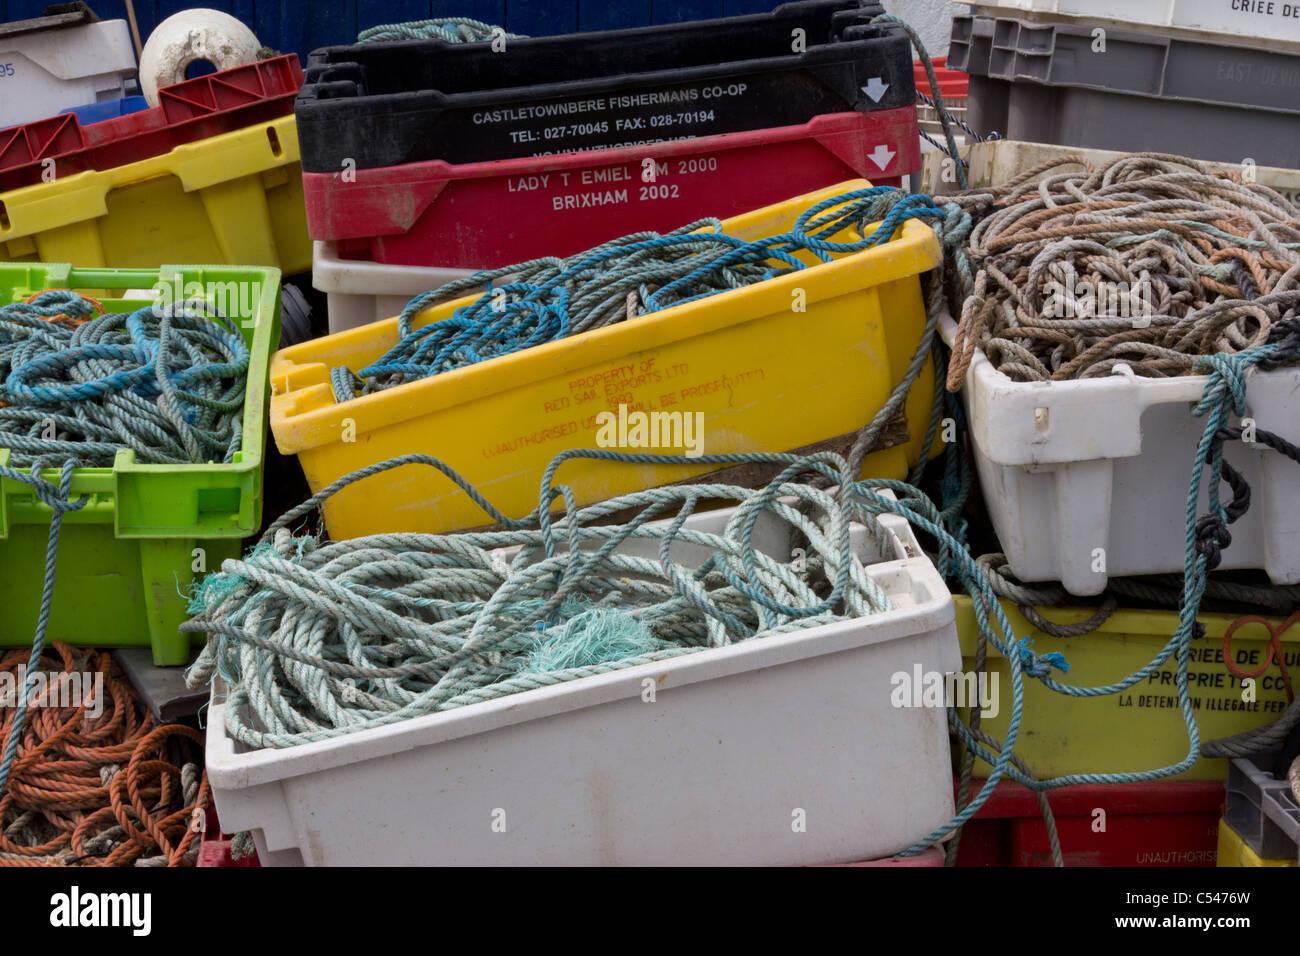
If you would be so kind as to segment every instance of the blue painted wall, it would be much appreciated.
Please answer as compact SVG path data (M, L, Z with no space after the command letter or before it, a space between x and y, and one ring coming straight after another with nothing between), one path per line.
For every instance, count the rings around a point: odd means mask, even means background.
M246 22L264 44L285 52L297 52L302 56L317 47L354 41L357 31L382 23L450 16L466 16L500 25L515 33L542 35L615 28L759 12L778 6L781 0L382 0L195 0L133 0L143 40L161 20L182 9L200 6L223 10ZM51 0L0 0L0 22L36 17ZM102 19L126 18L124 0L87 0Z

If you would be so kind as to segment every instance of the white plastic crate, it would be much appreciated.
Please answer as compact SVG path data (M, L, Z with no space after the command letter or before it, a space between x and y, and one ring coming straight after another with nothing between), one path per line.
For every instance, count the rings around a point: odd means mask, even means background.
M856 861L891 856L950 819L954 802L945 709L892 707L893 673L952 672L961 668L952 597L904 520L885 515L893 552L883 556L866 529L855 527L853 546L894 605L887 613L746 642L519 694L336 739L279 750L246 751L226 735L222 690L215 684L207 736L207 769L221 823L228 831L252 830L262 865L791 865ZM754 544L773 554L790 554L786 527L764 517L755 528ZM690 517L686 527L720 532L731 508ZM673 556L682 561L703 561L705 549L677 544ZM625 543L625 550L648 553L658 545L643 540ZM643 702L645 679L654 680L655 700Z
M127 22L123 20L110 20L0 37L0 128L55 116L62 110L127 96L133 87L136 60Z
M313 247L312 285L317 290L327 294L329 332L333 334L400 314L408 302L417 295L440 287L449 282L472 275L475 270L393 265L339 258L334 242L314 241Z
M1013 11L1041 15L1074 18L1131 27L1164 28L1209 42L1223 42L1237 45L1262 42L1266 46L1300 45L1300 17L1296 13L1298 3L1281 0L1248 1L1238 0L998 0L988 3L955 3L966 11L973 6L981 12Z
M1186 504L1195 451L1205 423L1190 412L1200 398L1207 377L1141 378L1124 365L1107 377L1064 382L1018 383L996 371L981 351L975 354L961 390L970 428L971 448L989 515L1014 575L1026 582L1058 581L1074 596L1101 594L1109 577L1179 572L1184 568ZM1244 516L1230 525L1232 544L1223 551L1221 569L1263 569L1275 584L1300 584L1300 467L1261 443L1227 442L1224 455L1251 484L1251 506ZM1263 430L1300 443L1300 368L1285 368L1269 372L1253 371L1247 376L1247 415ZM951 346L957 327L947 314L940 321L941 334ZM1206 514L1209 470L1205 468L1199 514ZM1231 490L1224 484L1220 500L1231 500Z

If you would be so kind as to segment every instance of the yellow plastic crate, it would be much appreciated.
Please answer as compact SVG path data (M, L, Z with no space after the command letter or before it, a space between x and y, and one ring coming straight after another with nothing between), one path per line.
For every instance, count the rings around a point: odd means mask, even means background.
M165 262L274 267L289 275L311 268L311 243L307 232L298 140L292 115L174 148L170 152L116 168L87 171L0 193L0 262L67 262L82 268L155 268Z
M1221 820L1219 826L1217 867L1297 867L1298 863L1296 859L1262 859L1225 820Z
M1032 678L1025 678L1023 719L1015 750L1037 776L1046 777L1077 773L1126 772L1154 769L1174 764L1187 756L1188 741L1174 681L1178 664L1172 656L1158 674L1120 694L1094 698L1069 698L1054 692ZM1077 686L1100 686L1117 682L1152 660L1178 627L1178 615L1173 611L1118 610L1096 632L1076 638L1051 638L1031 626L1010 601L1001 602L1018 639L1031 635L1035 652L1062 652L1071 666L1067 674L1053 673L1061 682ZM1197 617L1207 630L1205 638L1193 642L1189 671L1190 693L1202 741L1228 736L1276 721L1288 702L1276 664L1256 680L1256 702L1244 703L1240 683L1230 676L1221 660L1224 633L1239 616L1207 613ZM1232 653L1241 670L1254 671L1263 662L1269 633L1259 624L1245 624L1232 635ZM1011 712L1011 682L1008 662L990 646L989 671L998 675L999 713L982 721L982 730L1003 739ZM978 631L971 599L963 594L955 597L957 625L966 669L973 668ZM1227 779L1227 760L1202 760L1178 779ZM1300 661L1300 627L1282 634L1282 646L1292 674ZM1091 609L1039 609L1044 617L1060 624L1087 620ZM975 775L988 774L988 765L977 760Z
M536 507L545 466L564 449L597 447L597 414L625 404L630 410L704 413L703 454L787 451L854 432L885 403L918 346L926 318L918 276L940 263L940 245L929 226L909 220L892 241L802 271L338 404L328 381L332 367L364 368L398 342L396 317L283 350L272 359L271 428L281 453L297 454L313 491L354 470L401 454L423 453L439 457L471 481L505 514L522 517ZM448 480L427 467L406 467L375 476L334 496L325 506L326 527L335 539L392 531L438 532L484 525L491 520ZM582 460L565 463L556 476L584 504L698 475L718 466L639 466ZM920 456L933 402L933 369L928 361L904 405L910 439L867 456L863 474L900 479ZM855 180L725 221L724 228L733 235L755 239L787 230L803 210L828 197L868 185ZM416 327L448 317L474 297L434 307L415 319ZM792 311L795 289L806 292L806 313Z

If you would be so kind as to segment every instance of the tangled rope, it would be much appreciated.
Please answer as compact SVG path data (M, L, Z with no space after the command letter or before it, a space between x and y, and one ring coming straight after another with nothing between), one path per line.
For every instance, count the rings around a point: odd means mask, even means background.
M27 671L32 675L43 652L53 600L58 546L64 515L85 508L89 496L71 497L73 473L77 466L111 467L118 450L131 449L140 463L177 463L230 462L241 446L243 409L250 355L239 333L224 316L203 302L144 307L131 314L105 314L101 304L70 290L53 290L0 309L0 446L11 450L10 465L0 465L0 478L23 483L53 512L48 533L41 602ZM29 685L23 684L0 758L0 794L4 794L17 754L26 716ZM42 476L42 469L60 466L58 484Z
M902 198L901 189L874 187L845 193L815 204L803 212L788 232L751 241L722 232L719 220L701 220L664 235L646 231L622 237L565 259L541 259L482 272L411 299L398 319L399 342L374 363L358 372L336 367L331 376L337 402L431 376L736 289L809 267L796 254L807 253L821 263L889 241L905 219L945 217L926 197ZM413 318L429 307L486 286L488 290L470 305L459 307L451 317L415 329ZM885 218L875 230L856 241L834 241L831 236L874 220L878 213ZM512 276L506 284L494 287L494 281Z
M119 449L134 450L138 463L169 464L232 460L239 447L249 352L239 332L223 317L194 303L182 306L146 307L132 313L105 313L100 303L67 289L42 292L25 301L0 308L0 448L11 449L10 466L15 468L72 458L84 466L110 467Z
M436 39L451 43L463 43L486 42L499 35L509 39L523 39L525 35L505 32L501 27L466 17L449 17L380 25L361 31L356 39L358 43L420 39Z
M1158 154L1136 154L1095 169L1075 156L1047 162L1000 187L975 191L954 201L980 207L981 219L970 235L968 253L979 268L969 297L959 304L960 319L948 381L949 390L959 389L976 349L982 349L996 369L1016 381L1056 381L1106 375L1122 362L1139 375L1159 377L1193 374L1199 356L1240 353L1273 340L1278 325L1296 325L1295 309L1300 300L1300 211L1281 195L1262 185L1237 182L1192 160Z
M771 485L759 491L719 484L673 486L631 494L577 510L564 488L544 490L544 502L558 495L569 505L564 518L552 524L545 507L504 531L443 534L388 534L324 544L309 536L294 536L280 521L242 561L228 561L204 582L195 602L199 614L183 629L209 633L210 640L187 677L197 687L219 672L233 687L227 706L227 728L234 737L254 747L290 746L570 680L889 609L891 603L849 547L849 521L863 520L882 533L861 502L789 480L811 468L843 480L848 463L827 453L791 463ZM701 503L720 501L737 504L725 530L714 533L682 527ZM807 555L796 560L788 546L775 555L753 547L752 538L762 520L765 536L799 534ZM673 544L697 546L712 555L698 567L672 555ZM411 454L385 467L419 464L447 469L434 459ZM602 524L601 519L630 508L638 516L624 524ZM292 514L320 504L320 494ZM664 526L648 525L656 517L672 517Z
M201 769L202 736L182 725L154 726L146 706L116 670L108 653L77 650L58 642L37 660L41 675L63 675L47 683L44 697L25 726L8 785L0 799L0 866L88 865L93 866L192 866L198 849L194 820L211 802L206 776ZM21 668L26 652L11 652L0 658L0 686L12 693L25 682ZM15 724L15 709L4 708L0 731L7 737Z

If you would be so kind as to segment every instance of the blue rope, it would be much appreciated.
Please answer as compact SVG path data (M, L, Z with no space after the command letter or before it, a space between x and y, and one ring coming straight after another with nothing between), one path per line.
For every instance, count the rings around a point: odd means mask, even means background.
M446 288L414 298L398 320L399 341L384 356L355 374L345 368L331 369L330 378L337 401L446 372L638 316L653 313L809 267L794 254L810 253L821 263L889 241L906 219L944 220L950 215L925 196L907 196L893 187L869 187L828 198L803 211L788 232L750 241L726 234L715 220L713 231L697 232L699 222L665 235L640 233L607 243L564 260L538 260L471 277L489 287L474 303L457 308L449 318L414 329L413 317L450 292ZM830 237L869 218L888 200L888 212L875 229L857 241L835 241ZM493 288L489 276L520 275L518 280ZM628 315L628 293L636 296L635 315Z

